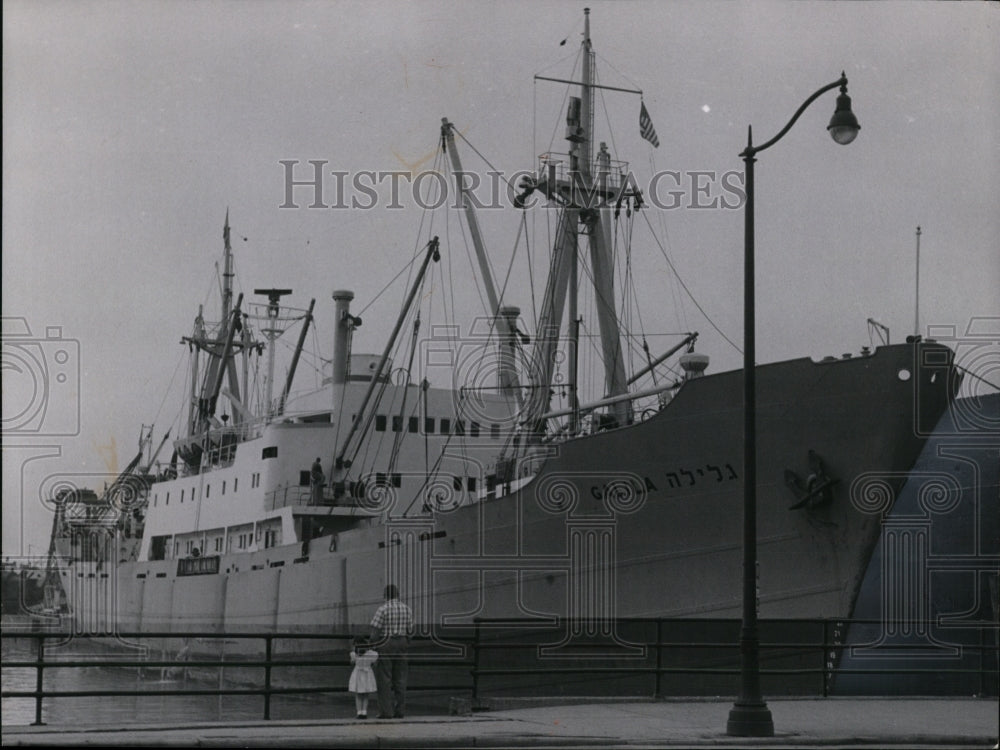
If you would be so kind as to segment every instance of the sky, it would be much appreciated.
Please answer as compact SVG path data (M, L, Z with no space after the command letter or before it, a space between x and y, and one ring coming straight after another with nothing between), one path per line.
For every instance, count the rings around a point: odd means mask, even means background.
M575 78L585 3L554 0L491 2L244 2L11 0L3 5L3 310L4 324L3 555L44 555L52 519L43 497L61 479L98 486L130 461L142 426L155 423L156 438L174 425L183 397L183 337L217 285L224 218L229 211L240 291L276 286L294 289L293 305L316 299L317 345L329 357L334 289L351 288L365 317L354 351L381 351L405 291L406 274L389 284L434 232L449 244L425 304L483 314L455 211L426 214L405 181L396 209L383 182L373 208L311 208L312 188L286 186L286 160L298 181L311 177L310 159L346 175L403 169L415 175L435 168L442 116L454 122L466 171L496 168L507 173L534 168L538 153L564 150L565 87L533 77ZM894 344L915 331L916 226L920 225L920 330L964 337L972 320L1000 314L1000 6L976 2L591 2L591 30L601 84L640 90L661 142L657 149L639 137L637 94L604 91L594 116L616 159L628 161L645 190L655 174L679 174L657 184L682 193L673 208L668 194L635 223L633 286L642 306L628 318L646 331L655 354L692 329L716 371L741 367L743 210L719 190L726 173L740 174L749 125L758 144L776 134L811 93L845 73L861 132L850 146L838 146L824 132L838 92L825 93L756 165L757 360L836 356L873 344L868 317L889 327ZM500 278L515 259L505 300L528 311L544 270L548 211L529 211L532 271L527 273L516 210L490 210L482 218L491 260ZM42 389L17 368L27 350L45 363ZM323 203L336 203L336 185L325 178ZM648 219L660 239L638 239ZM23 406L42 398L45 412Z

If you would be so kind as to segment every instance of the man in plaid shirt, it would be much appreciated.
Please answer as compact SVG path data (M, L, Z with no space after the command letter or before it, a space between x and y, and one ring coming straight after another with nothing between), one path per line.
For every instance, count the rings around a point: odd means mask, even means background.
M375 667L378 691L379 718L403 718L405 710L405 693L408 669L407 650L413 629L413 616L411 608L399 600L399 594L396 585L390 584L385 587L385 603L378 608L371 622L371 637L379 654Z

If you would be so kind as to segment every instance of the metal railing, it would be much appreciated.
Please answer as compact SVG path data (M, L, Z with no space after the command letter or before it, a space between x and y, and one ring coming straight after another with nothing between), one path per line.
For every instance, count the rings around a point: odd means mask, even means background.
M34 641L34 660L8 659L6 653L0 665L1 669L34 668L36 677L34 690L2 690L2 698L29 698L35 701L35 725L42 725L43 699L130 696L263 696L263 718L270 721L272 697L279 695L298 695L347 692L346 679L335 685L329 684L286 686L275 685L272 678L274 669L297 667L351 667L347 657L327 658L303 655L278 656L274 647L276 641L340 641L337 651L346 652L355 634L179 632L125 632L87 636L51 630L15 631L4 629L0 634L2 640L29 639ZM178 688L160 688L140 691L122 689L82 690L45 689L44 674L54 668L114 668L188 670L199 668L214 668L225 670L243 667L264 670L261 686L245 687L193 687L186 684ZM219 642L220 649L228 641L263 641L263 658L243 657L148 658L151 647L141 648L135 657L119 653L95 657L90 654L65 658L46 658L46 642L53 641L60 645L82 638L105 642L112 639L122 645L147 639ZM408 690L456 691L466 693L470 690L469 682L457 684L446 683L408 686ZM438 664L440 660L429 654L411 656L409 663L415 667ZM425 637L416 642L433 640Z
M296 507L302 507L311 506L317 508L327 508L335 506L341 509L350 509L352 514L359 514L372 515L363 505L359 504L358 499L346 494L338 497L331 485L325 485L322 489L322 499L314 498L313 488L308 485L289 483L279 486L265 495L265 503L268 510L273 511L287 506Z
M874 626L875 631L886 625L879 619L830 619L761 619L760 668L761 677L802 677L794 694L830 696L834 679L851 676L904 678L930 675L964 677L977 695L997 695L999 674L997 668L1000 643L997 628L976 626L976 643L940 644L926 638L919 644L912 638L882 642L865 640L847 641L850 626ZM554 666L552 659L540 658L531 666L509 666L520 661L514 656L500 657L501 666L483 667L483 656L491 651L509 652L544 649L552 656L563 644L545 645L537 639L513 640L502 637L491 642L484 639L482 630L494 625L490 620L477 621L473 639L472 700L479 698L481 678L507 676L523 678L541 675L562 678L577 675L614 677L648 674L652 679L652 697L661 699L666 695L664 679L671 675L710 677L733 677L731 685L735 691L740 673L738 632L740 620L680 618L641 619L619 618L615 625L645 625L656 630L652 638L635 640L617 635L575 644L572 666ZM705 626L732 631L729 638L690 638L690 633ZM586 651L607 649L609 642L623 653L616 659L612 653L588 658ZM767 632L776 628L797 630L794 639L768 637ZM867 667L844 665L844 654L862 654L856 661L872 664ZM645 659L630 658L625 652L632 646L646 649ZM689 636L679 640L666 637L666 629L682 630ZM908 621L915 631L937 623ZM974 666L953 666L962 660L963 651ZM527 621L504 620L505 624L514 626ZM932 667L912 666L927 659ZM951 666L942 660L951 651ZM608 666L597 664L596 660L615 662ZM810 640L809 633L814 632L821 637ZM779 666L790 661L796 666ZM692 651L702 655L692 659Z
M0 634L1 639L33 639L33 660L2 657L1 667L35 669L35 690L3 690L2 697L35 700L35 724L41 724L44 699L116 696L263 696L263 719L270 720L273 696L347 692L345 679L337 685L275 685L273 670L294 667L351 667L346 656L324 658L292 651L280 655L275 648L278 641L327 641L334 645L324 651L346 654L353 633L243 632L130 632L83 635L39 627L22 631L7 624ZM485 681L491 678L514 678L513 688L557 684L574 675L587 677L587 686L597 678L638 678L628 695L647 694L659 699L667 695L665 680L671 676L715 680L732 676L735 690L739 668L738 620L700 619L615 619L612 631L574 635L572 622L561 628L539 627L537 621L513 619L495 620L478 619L470 626L446 628L413 639L409 661L413 667L446 666L443 681L411 686L407 690L469 694L474 706L483 696ZM997 629L979 626L977 643L960 645L961 650L974 656L975 666L947 666L938 660L929 667L912 667L915 650L913 642L847 642L849 627L883 624L873 620L787 620L761 620L761 678L800 678L792 694L829 696L832 678L849 675L895 677L950 674L977 686L979 695L997 695ZM50 669L87 667L184 670L197 668L220 669L219 687L184 687L146 690L46 690L44 676ZM113 640L139 650L132 656L115 653L95 658L70 655L60 659L56 647L77 639ZM157 647L135 645L149 639L166 642L191 641L213 644L219 657L148 658ZM261 683L250 687L222 687L221 669L248 668L264 671ZM843 655L853 649L878 649L886 665L863 668L842 665ZM263 641L263 657L223 656L228 641ZM932 659L937 645L930 643L922 647ZM768 634L784 630L794 636L775 638ZM699 635L671 639L676 632ZM912 664L906 664L898 655L908 655Z
M290 506L296 507L310 505L312 501L312 489L307 485L301 485L288 483L279 487L265 494L267 510L274 511L280 508Z

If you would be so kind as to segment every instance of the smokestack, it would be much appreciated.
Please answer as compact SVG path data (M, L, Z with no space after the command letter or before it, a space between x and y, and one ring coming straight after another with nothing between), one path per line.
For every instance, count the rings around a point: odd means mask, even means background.
M500 336L498 384L501 393L507 396L516 395L518 382L516 370L516 359L515 354L518 341L517 322L521 310L515 306L502 306L498 312L498 317L506 323L497 327L501 332Z
M335 323L332 380L333 384L338 385L346 383L348 379L350 342L353 329L361 324L361 320L351 315L349 309L350 303L354 298L354 293L349 290L335 290L332 295L335 305Z

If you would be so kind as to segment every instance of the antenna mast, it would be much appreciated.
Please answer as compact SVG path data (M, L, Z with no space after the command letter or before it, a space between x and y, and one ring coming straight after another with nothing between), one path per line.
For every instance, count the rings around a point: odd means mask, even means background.
M223 284L222 307L222 320L228 320L232 302L232 279L234 275L232 268L232 250L230 240L229 212L227 207L223 234L224 242L224 263Z

